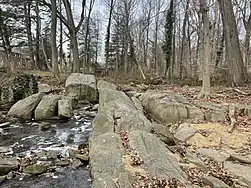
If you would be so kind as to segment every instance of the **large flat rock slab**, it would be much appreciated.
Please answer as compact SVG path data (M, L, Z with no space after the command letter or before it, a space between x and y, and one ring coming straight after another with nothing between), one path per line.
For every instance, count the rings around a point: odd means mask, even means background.
M140 100L141 100L144 107L151 116L157 121L164 124L175 123L183 120L190 119L204 119L204 115L202 111L198 108L194 106L190 105L189 101L183 96L182 95L165 92L162 92L150 91L141 95Z
M77 73L72 73L67 79L66 81L65 88L67 96L69 96L77 99L82 101L91 102L95 102L97 99L97 91L96 80L94 76L94 75L85 74Z
M124 148L123 148L121 139L119 135L114 133L107 133L102 135L90 138L90 151L89 155L90 159L91 172L93 179L93 183L92 187L95 188L117 188L119 184L119 186L125 188L130 188L131 186L128 177L127 173L125 170L123 160L124 152Z
M123 92L116 90L116 85L112 84L105 81L99 81L97 85L99 93L99 108L98 113L93 122L93 135L98 135L103 134L107 132L119 132L122 130L132 131L135 130L143 130L149 132L152 130L152 125L150 121L145 117L143 113L139 112L132 100Z
M229 158L230 158L230 155L226 153L218 151L212 149L204 148L199 148L197 151L199 154L209 158L215 161L216 162L221 163L225 161Z
M224 163L224 168L234 175L238 177L242 182L248 185L248 187L251 187L251 167L238 164L235 164L231 162L228 161Z
M163 142L162 142L154 135L150 133L143 131L133 131L128 134L129 138L129 147L134 149L138 153L140 158L144 161L142 165L143 168L153 176L170 179L168 178L174 178L178 180L183 183L187 181L187 179L186 175L179 166L177 160L173 157L172 157L171 153L168 149Z

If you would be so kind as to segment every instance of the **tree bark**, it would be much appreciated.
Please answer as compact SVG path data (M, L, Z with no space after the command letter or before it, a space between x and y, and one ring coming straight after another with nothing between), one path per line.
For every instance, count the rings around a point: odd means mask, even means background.
M51 42L52 58L52 62L54 74L55 77L59 79L59 75L58 62L58 57L57 50L56 37L57 21L57 7L56 2L55 0L51 0L51 9L52 13L51 18Z
M110 4L109 17L107 29L107 34L105 44L105 56L106 60L105 64L106 62L105 67L105 74L107 74L107 69L109 61L109 57L110 41L111 25L112 17L114 6L114 0L110 0Z
M24 3L25 20L26 27L27 33L28 42L30 55L30 59L32 64L33 69L35 67L36 69L35 65L34 56L33 44L31 28L31 2L32 4L31 0L29 0Z
M226 60L228 64L229 71L229 75L232 86L240 86L244 85L247 76L242 57L240 47L236 22L233 9L232 2L231 0L218 0L220 9L222 15L224 32L226 48Z
M203 33L203 38L202 43L203 45L201 49L202 51L202 60L201 65L202 63L202 70L201 68L202 74L202 82L203 80L202 88L200 93L200 97L208 98L210 94L210 32L209 25L208 10L207 0L200 0L201 11L202 15Z

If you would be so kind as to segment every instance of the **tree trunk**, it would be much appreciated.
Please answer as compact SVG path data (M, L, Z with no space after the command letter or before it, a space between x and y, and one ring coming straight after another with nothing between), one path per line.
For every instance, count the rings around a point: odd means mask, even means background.
M58 62L58 57L57 50L56 37L57 21L57 7L56 2L55 0L51 0L51 8L52 12L51 19L51 42L52 58L52 62L54 74L55 77L59 79L59 75Z
M32 39L31 24L31 0L28 0L28 1L24 3L25 20L26 27L27 31L28 44L29 46L30 58L32 65L33 69L35 66L34 56L33 43Z
M107 34L105 44L105 56L106 60L105 64L106 62L105 67L105 74L107 74L107 69L109 61L109 56L110 40L111 24L113 11L114 7L114 0L110 0L110 4L109 17L107 29Z
M202 88L200 93L200 97L208 98L210 94L210 34L209 25L208 10L207 0L200 0L201 11L202 15L203 33L203 38L202 43L203 45L201 49L202 51L202 60L201 65L202 63L202 70L201 68L202 74L202 82L203 80Z
M80 67L79 52L78 47L77 36L75 31L72 31L71 36L72 47L73 57L73 72L78 73L80 72Z
M230 0L218 0L220 9L222 15L224 32L226 48L226 60L228 64L229 71L229 75L232 86L243 86L246 80L246 72L243 61L241 53L238 35L237 26L233 10L232 1Z
M41 21L39 13L40 13L39 8L39 1L36 1L36 23L37 21L36 26L36 43L35 58L35 67L37 68L41 67L39 65L39 58L40 50L39 46L40 48L40 44L39 40L40 41L41 25Z
M179 61L180 65L179 75L180 79L181 79L183 75L183 71L184 67L183 62L185 57L184 56L186 41L187 40L186 37L186 28L188 17L188 12L190 0L187 0L186 4L185 13L182 29L182 42L181 47L180 62Z

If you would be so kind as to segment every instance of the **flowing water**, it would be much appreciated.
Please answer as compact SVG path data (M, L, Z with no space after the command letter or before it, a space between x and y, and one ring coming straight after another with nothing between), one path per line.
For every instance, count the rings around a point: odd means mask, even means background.
M5 157L12 156L22 158L36 156L43 152L51 152L63 158L70 158L73 149L77 149L79 145L87 143L92 130L91 123L95 115L95 111L91 116L85 113L86 109L84 108L75 112L75 114L73 118L66 122L60 121L40 122L20 123L2 125L0 128L0 146L8 147L9 151L4 154ZM91 178L88 166L81 166L77 168L73 168L70 166L65 167L57 167L51 171L37 176L32 176L21 173L20 174L16 173L14 178L6 181L0 185L0 187L7 188L87 188L91 187Z

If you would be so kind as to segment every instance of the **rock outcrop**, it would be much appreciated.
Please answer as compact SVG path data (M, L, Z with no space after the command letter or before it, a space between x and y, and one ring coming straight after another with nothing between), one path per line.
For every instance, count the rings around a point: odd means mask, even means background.
M158 137L151 133L154 127L150 121L145 117L140 106L140 103L134 99L132 100L123 92L116 90L116 86L110 83L103 81L99 81L97 85L99 96L99 102L98 113L93 122L93 131L89 146L90 154L90 161L91 173L93 177L93 188L111 187L112 188L123 187L127 188L131 187L135 180L134 174L146 175L150 173L150 176L168 179L174 178L182 183L187 182L186 174L182 171L178 164L178 163L164 143ZM174 142L173 138L167 130L162 135L159 130L169 129L166 127L155 127L155 133L159 135L162 139L166 139L168 143ZM135 166L131 163L132 159L132 153L129 152L135 152L143 162Z
M72 73L67 79L66 81L65 88L67 96L69 96L77 99L81 101L92 102L98 101L97 100L97 93L96 80L94 76L95 75L89 75L77 73Z

